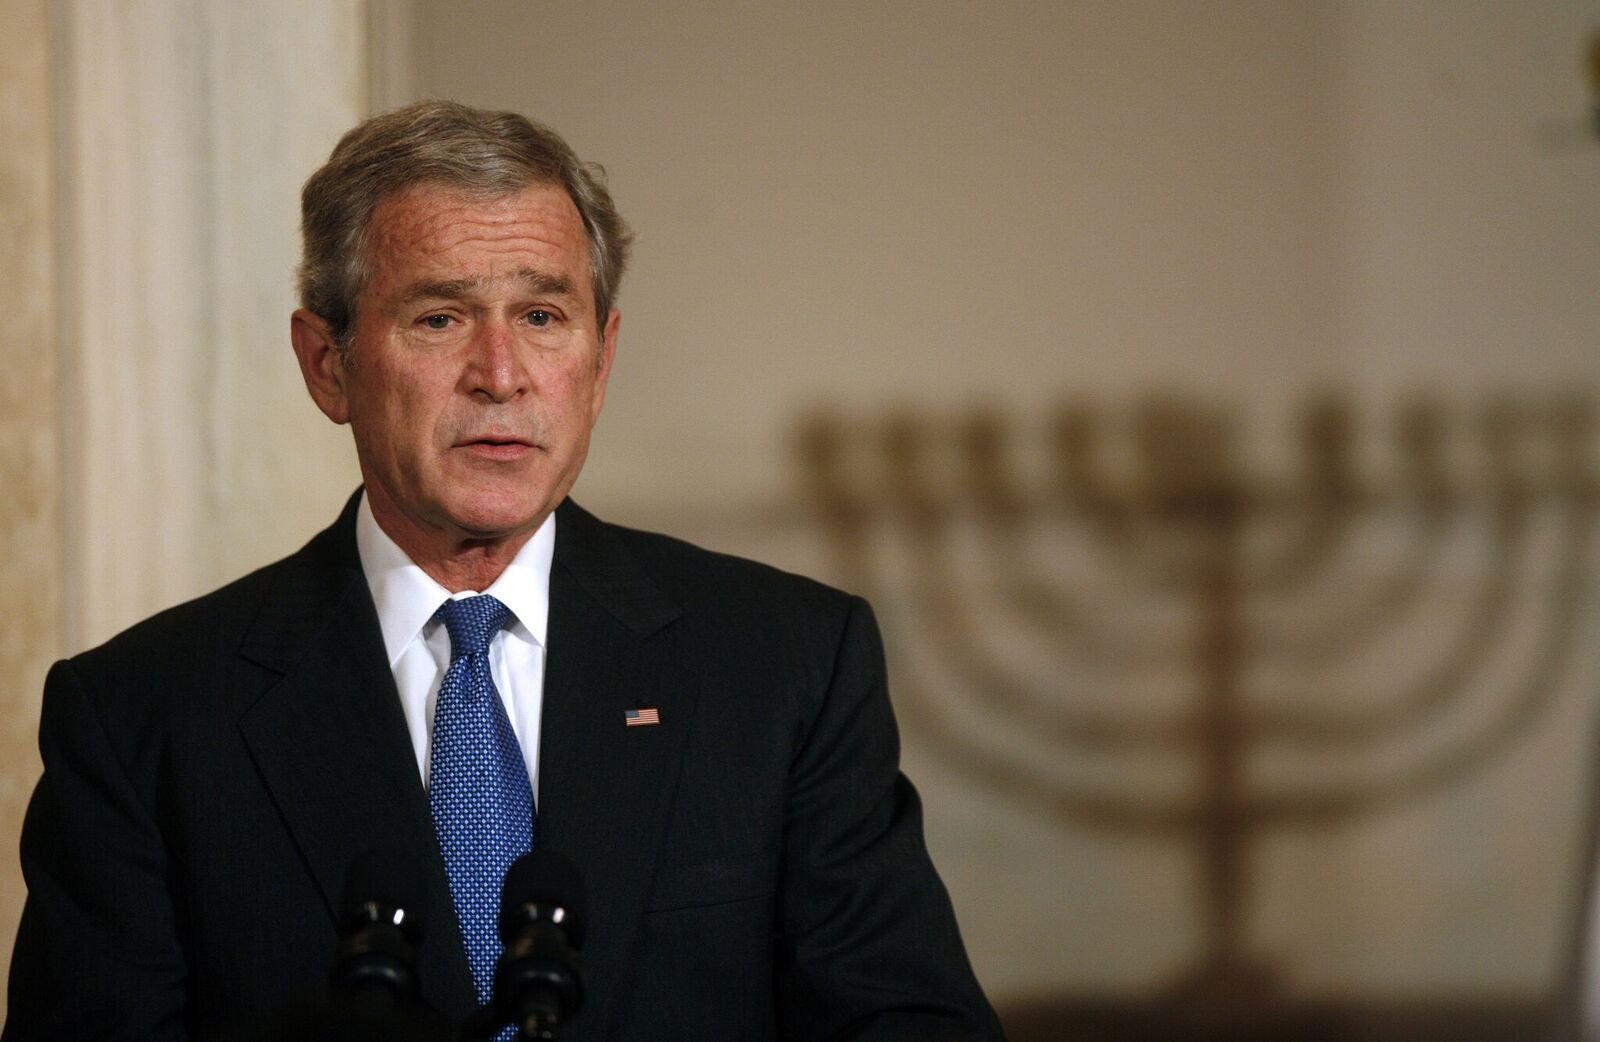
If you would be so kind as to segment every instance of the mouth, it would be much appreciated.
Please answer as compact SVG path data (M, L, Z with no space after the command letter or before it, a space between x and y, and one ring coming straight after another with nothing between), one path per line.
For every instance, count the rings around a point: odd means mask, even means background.
M533 452L536 448L535 444L527 439L514 436L490 434L466 439L457 443L457 448L465 450L474 457L492 461L508 462L518 460Z

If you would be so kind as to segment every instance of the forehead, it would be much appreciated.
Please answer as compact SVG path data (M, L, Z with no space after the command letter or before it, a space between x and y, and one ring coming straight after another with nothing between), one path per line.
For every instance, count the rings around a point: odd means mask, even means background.
M367 252L371 277L368 288L375 293L403 290L408 283L446 279L492 281L530 270L566 277L590 299L588 239L576 206L561 186L537 183L512 194L493 196L474 195L439 185L422 184L383 198L374 209L369 229Z

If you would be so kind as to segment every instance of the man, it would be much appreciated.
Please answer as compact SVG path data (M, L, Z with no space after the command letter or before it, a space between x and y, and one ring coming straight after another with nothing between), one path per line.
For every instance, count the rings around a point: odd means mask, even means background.
M328 974L345 867L373 848L400 848L427 878L418 966L424 997L458 1023L490 992L496 882L510 859L533 845L567 854L586 879L585 1004L565 1037L600 1040L993 1038L1000 1031L969 970L947 899L924 851L916 795L900 774L878 635L866 604L803 579L599 521L565 499L581 469L616 353L620 316L613 304L630 240L602 182L555 134L515 116L432 101L376 118L350 131L304 188L302 306L291 319L292 342L310 395L329 419L352 428L364 484L337 522L295 555L54 667L48 680L39 738L46 768L25 823L21 852L30 892L14 957L6 1038L210 1038L279 1007Z

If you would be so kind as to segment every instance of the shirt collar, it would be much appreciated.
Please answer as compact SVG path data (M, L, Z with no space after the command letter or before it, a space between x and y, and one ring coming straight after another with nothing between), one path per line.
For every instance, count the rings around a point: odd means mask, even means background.
M407 646L420 634L440 605L452 597L470 596L471 592L453 595L429 576L377 525L366 496L362 496L355 522L358 554L377 612L389 662L392 668ZM545 646L548 620L550 574L554 550L556 518L553 511L488 589L480 592L493 595L510 609L517 621L508 627Z

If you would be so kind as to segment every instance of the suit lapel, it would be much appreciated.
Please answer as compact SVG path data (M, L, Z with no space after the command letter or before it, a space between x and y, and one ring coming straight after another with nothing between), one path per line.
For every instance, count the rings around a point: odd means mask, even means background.
M266 603L242 650L244 655L283 674L244 714L238 722L241 734L333 916L338 910L346 867L360 854L377 847L415 851L426 883L418 964L425 998L458 1019L472 1007L472 985L427 804L369 592L361 572L354 541L354 499L339 521L299 554L299 567Z
M588 990L584 1013L574 1025L585 1038L603 1038L625 993L646 899L652 881L696 698L695 678L672 657L669 641L657 633L679 615L679 609L641 572L609 529L570 503L558 513L540 756L539 843L574 859L587 884L588 926L582 952ZM632 709L655 709L658 724L628 727L625 714Z

